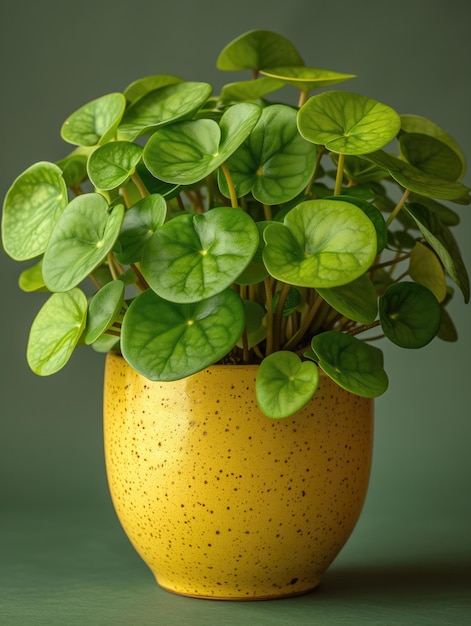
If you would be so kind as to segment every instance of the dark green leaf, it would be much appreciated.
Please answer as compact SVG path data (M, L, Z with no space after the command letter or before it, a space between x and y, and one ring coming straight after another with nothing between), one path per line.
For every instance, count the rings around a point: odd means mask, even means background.
M437 176L442 179L453 182L460 178L462 171L462 162L458 155L449 147L444 143L433 137L417 133L402 133L399 138L399 145L401 153L405 160L426 174L433 176Z
M379 309L382 331L394 343L404 348L421 348L430 342L438 332L441 317L440 308L437 300L430 290L422 285L411 282L402 282L391 285L380 299L379 304Z
M366 275L363 275L350 283L337 287L326 289L317 289L318 293L327 303L344 316L362 324L368 324L374 321L377 315L378 307L376 290L373 284Z
M319 364L326 374L330 377L340 386L353 393L363 397L376 397L385 392L388 386L388 379L383 367L383 354L381 350L361 341L350 335L334 331L329 331L315 336L312 340L312 348L318 359Z
M123 303L125 284L120 280L113 280L102 287L94 296L90 301L85 336L84 340L87 345L94 343L107 329L111 327L120 312L121 307Z

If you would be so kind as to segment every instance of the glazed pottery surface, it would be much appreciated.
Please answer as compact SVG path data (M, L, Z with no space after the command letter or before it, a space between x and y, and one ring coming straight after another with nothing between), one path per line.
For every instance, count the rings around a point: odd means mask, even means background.
M151 382L135 372L120 356L107 356L104 407L105 451L108 479L114 506L125 532L162 587L179 594L231 600L247 600L299 595L316 587L322 575L348 539L361 512L369 481L373 431L373 401L347 393L323 374L316 397L295 416L281 420L270 420L259 411L253 388L258 366L213 366L186 379L169 383Z

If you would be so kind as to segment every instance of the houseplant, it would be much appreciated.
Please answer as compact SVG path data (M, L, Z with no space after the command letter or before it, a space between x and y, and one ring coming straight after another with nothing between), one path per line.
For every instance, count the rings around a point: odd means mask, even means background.
M391 108L368 97L330 87L355 76L306 66L295 47L281 35L257 29L231 42L218 57L219 70L252 72L250 79L226 85L216 97L210 85L161 74L137 80L120 93L110 93L82 106L62 124L62 138L75 147L60 163L37 162L16 179L6 195L1 222L4 250L17 261L38 260L20 275L20 286L27 291L51 292L32 324L27 351L29 366L39 375L53 374L65 365L76 347L86 344L109 354L108 361L122 379L132 375L170 390L171 381L187 381L217 363L234 377L234 368L250 367L256 401L266 420L289 420L310 404L321 379L367 401L385 392L388 383L381 350L371 342L378 334L407 349L421 348L436 336L453 341L457 335L446 309L456 286L469 301L469 279L451 230L460 220L448 203L469 204L469 190L461 183L466 163L458 143L432 121L416 115L400 115ZM297 98L288 105L276 100L280 89ZM292 593L304 591L295 575L290 580Z

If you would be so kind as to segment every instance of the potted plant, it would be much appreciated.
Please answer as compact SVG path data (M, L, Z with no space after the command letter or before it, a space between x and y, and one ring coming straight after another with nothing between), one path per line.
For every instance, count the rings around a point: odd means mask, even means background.
M211 85L162 74L140 78L121 93L106 94L80 107L62 124L61 137L75 148L61 161L35 163L14 181L4 200L1 235L6 253L18 261L38 260L20 274L21 289L51 293L33 320L27 350L28 364L39 375L51 375L64 366L77 346L87 345L108 354L105 387L105 443L110 486L117 512L130 537L163 586L179 593L209 597L248 598L294 595L311 589L345 542L359 516L368 480L372 432L372 399L385 392L388 382L381 349L372 342L383 337L406 349L419 349L437 336L446 341L456 340L456 332L446 308L456 288L469 300L469 279L452 231L460 219L449 204L469 204L469 189L461 183L466 163L457 141L433 122L418 115L401 115L382 102L331 87L355 76L305 65L297 49L280 34L255 29L229 43L216 61L220 70L252 72L248 80L229 83L216 96ZM282 549L281 557L263 542L265 534ZM280 91L296 98L288 103L276 99ZM312 556L327 541L331 542L325 554ZM334 517L327 522L320 504ZM261 529L253 526L264 510ZM305 560L291 567L295 555Z

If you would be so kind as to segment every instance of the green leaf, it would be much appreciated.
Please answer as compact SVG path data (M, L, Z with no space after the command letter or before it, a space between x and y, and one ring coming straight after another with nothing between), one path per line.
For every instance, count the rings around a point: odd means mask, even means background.
M387 246L388 232L386 222L382 214L377 207L370 203L354 196L346 195L339 195L335 196L329 196L328 199L346 201L360 208L371 221L375 227L377 240L377 255Z
M50 238L43 260L43 276L47 287L52 291L67 291L76 286L105 259L108 253L112 248L118 236L124 214L124 206L118 205L109 214L107 202L102 195L89 193L76 197L69 204L58 221Z
M242 81L225 85L221 90L220 99L224 102L249 101L256 101L264 96L277 90L284 86L284 82L273 78L264 77L254 80Z
M126 100L123 94L117 93L112 93L96 99L84 105L67 118L61 129L61 136L67 142L75 145L84 146L94 146L108 141L114 136L125 110L126 104Z
M143 148L139 145L124 141L118 141L103 145L95 150L90 156L88 162L88 174L92 183L97 189L104 190L111 190L119 187L125 183L134 172L137 165L141 158Z
M148 141L144 150L144 162L151 173L161 180L172 183L188 185L200 181L223 164L228 158L245 140L255 125L260 115L261 109L257 105L249 103L238 103L228 108L221 118L220 125L209 119L201 119L179 122L159 128Z
M114 249L116 258L119 263L126 265L133 263L140 262L145 243L149 240L157 229L164 223L167 211L167 207L165 199L159 194L152 194L140 200L136 205L126 211L117 243Z
M439 257L449 275L462 291L465 301L468 302L470 298L470 283L468 274L456 240L450 230L440 222L436 215L427 210L423 205L405 205L405 210L414 220L426 240Z
M67 189L60 168L54 164L46 162L40 162L31 166L16 179L8 191L4 200L2 220L2 240L4 248L7 254L17 261L22 261L34 258L43 253L55 224L68 203Z
M152 380L174 380L184 378L218 361L232 349L241 336L244 326L244 306L238 294L231 288L213 297L194 304L177 304L166 301L149 289L133 300L123 319L121 344L123 356L135 370Z
M444 306L442 304L441 309L441 322L437 337L444 341L450 342L454 342L458 340L458 334L455 326L450 316Z
M293 86L299 90L309 92L315 89L324 88L356 77L352 74L345 74L329 70L317 68L301 66L296 66L272 67L268 69L261 70L261 73L268 77L281 80L286 84Z
M181 215L169 221L156 231L144 249L141 262L141 271L151 287L158 295L174 302L194 302L213 296L230 286L247 266L253 257L257 249L259 238L258 230L251 217L241 210L227 207L219 207L200 215Z
M430 290L422 285L411 282L401 282L390 286L379 300L379 310L382 329L385 335L395 344L405 348L421 348L430 342L438 332L441 318L440 307L437 300Z
M68 292L53 294L40 309L32 324L27 347L27 361L33 372L41 376L45 376L53 374L60 370L68 361L79 340L85 326L88 302L84 293L80 289L76 288Z
M266 337L267 333L266 321L266 312L261 305L256 302L249 300L244 300L246 325L245 331L246 331L247 344L249 349L263 341ZM244 344L242 340L239 340L236 345L242 349Z
M268 417L276 419L285 418L297 412L311 400L317 390L319 375L316 365L310 361L302 361L295 353L287 351L280 351L270 355L263 360L258 371L256 381L256 397L261 410Z
M44 291L46 290L42 273L42 261L28 268L21 273L19 279L19 286L24 292Z
M217 61L217 68L221 70L232 71L251 69L256 70L284 65L303 65L303 61L297 50L290 41L281 35L270 31L257 29L245 33L229 43L221 52Z
M319 288L329 288L349 283L362 274L369 268L375 258L377 246L375 229L370 219L355 205L347 202L320 199L303 202L288 212L283 224L273 223L266 227L264 234L266 244L263 253L264 262L270 274L275 278L292 285Z
M125 284L120 280L113 280L102 287L93 297L90 302L85 335L84 340L87 345L94 343L107 329L111 327L120 312L124 297L124 292Z
M312 176L317 161L317 149L314 145L302 138L297 129L297 115L295 110L285 105L280 104L263 107L259 120L248 138L226 162L239 198L251 192L254 198L264 204L278 204L286 202L294 198L305 188ZM229 198L229 193L223 173L218 171L218 181L221 191Z
M457 201L461 201L469 191L469 188L458 182L450 182L434 176L427 175L412 165L394 156L380 150L366 155L362 155L363 158L389 171L390 175L403 187L428 198Z
M423 134L415 133L402 133L399 137L399 145L401 154L405 160L426 174L433 176L437 176L442 179L453 182L459 179L462 173L462 162L460 158L449 146L437 139Z
M315 336L312 340L312 348L319 360L319 364L326 374L334 380L338 385L354 394L364 397L377 397L384 393L388 386L388 379L383 367L383 354L381 350L361 341L350 335L334 331L329 331Z
M372 282L366 275L363 275L350 283L337 287L326 289L317 289L318 293L327 303L344 316L362 324L368 324L374 321L378 312L378 306L376 290Z
M160 75L152 75L141 78L131 83L124 91L124 95L128 103L133 103L152 91L169 85L183 82L182 78L172 75L158 74Z
M410 193L408 198L409 204L419 204L425 206L426 209L435 214L441 223L446 226L457 226L460 222L460 216L454 211L447 206L432 199L424 197L414 193Z
M417 242L412 250L409 262L409 275L413 281L421 284L429 289L434 295L438 302L443 302L447 294L447 286L445 276L442 265L437 256L430 248L419 242Z
M156 89L146 94L129 107L124 115L119 128L120 137L132 140L140 135L149 134L159 127L191 116L204 104L211 94L212 88L210 84L202 82L181 82Z
M329 91L311 97L301 108L298 113L298 123L300 132L307 140L319 145L324 145L327 149L340 154L353 155L360 155L378 150L391 141L398 134L400 127L400 117L392 108L368 97L348 92L338 91Z
M425 135L434 138L448 146L455 154L461 162L461 171L456 179L461 179L464 175L466 171L466 160L461 148L454 138L432 121L420 116L414 115L401 115L401 135L404 133L416 133Z
M73 189L74 187L78 187L87 179L87 156L83 154L77 154L73 153L55 164L61 168L63 178L67 187Z

